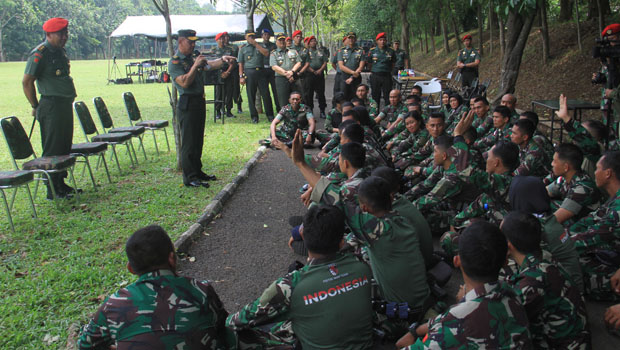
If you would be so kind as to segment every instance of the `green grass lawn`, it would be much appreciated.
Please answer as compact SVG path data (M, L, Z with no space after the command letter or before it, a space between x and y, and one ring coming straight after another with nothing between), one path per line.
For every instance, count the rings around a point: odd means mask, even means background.
M167 154L163 133L158 133L158 144L163 153L157 158L151 135L145 134L145 145L149 158L146 162L138 152L139 165L132 169L127 154L120 148L119 156L123 172L120 176L114 162L108 161L113 183L108 184L103 167L95 172L96 181L102 186L95 192L88 175L81 176L81 164L76 171L78 186L84 189L78 205L68 203L59 210L45 198L45 188L34 198L39 219L31 218L25 190L18 191L13 214L16 232L12 233L3 209L0 224L0 283L3 287L0 302L0 342L2 349L51 349L64 348L71 323L84 324L105 296L135 279L125 270L124 242L133 231L143 226L156 223L164 227L175 241L198 217L204 208L220 189L231 180L256 150L258 139L268 135L268 124L261 114L261 124L251 124L247 112L240 118L226 120L226 125L213 123L212 106L208 106L203 163L205 172L217 174L218 180L208 189L190 189L182 186L181 174L175 170L174 138L171 126L167 132L173 150ZM71 61L71 68L78 94L77 100L85 100L101 132L101 127L91 99L96 96L103 97L117 126L129 125L121 95L125 91L132 91L145 119L171 119L172 115L165 84L106 85L108 61ZM22 63L0 63L0 92L0 117L17 115L28 133L32 120L30 106L22 92L21 79L26 65ZM13 170L4 138L0 143L0 170ZM36 152L41 153L40 134L38 124L31 140ZM84 135L75 117L74 143L84 142ZM212 97L213 87L207 87L207 98ZM119 61L119 67L124 70L125 61Z

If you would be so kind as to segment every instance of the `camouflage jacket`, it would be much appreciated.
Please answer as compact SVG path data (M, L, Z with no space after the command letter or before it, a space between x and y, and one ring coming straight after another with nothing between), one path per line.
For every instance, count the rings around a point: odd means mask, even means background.
M583 152L584 157L594 163L596 163L600 157L602 153L602 149L598 142L591 135L578 120L572 120L568 123L564 123L564 127L575 144L580 147Z
M284 106L276 116L276 120L280 120L282 125L280 127L278 131L285 136L287 136L291 139L294 137L296 130L300 128L300 121L304 123L303 119L308 120L313 118L312 112L310 108L303 104L300 104L298 111L294 111L289 103L288 105ZM306 127L301 127L301 129L307 129L307 125Z
M429 132L425 129L421 129L414 133L410 133L407 129L395 137L393 146L391 150L392 154L397 154L397 159L400 158L403 153L410 152L418 149L422 147L427 142L429 138Z
M594 181L586 174L580 171L574 175L569 183L564 177L556 177L548 176L546 180L550 180L550 184L546 187L551 199L551 206L553 211L562 208L575 214L575 219L578 219L597 209L600 203L600 194Z
M543 152L550 161L553 160L553 156L555 152L555 148L551 140L537 130L534 133L533 138L532 138L534 141Z
M367 109L369 113L369 116L374 119L378 114L378 105L376 101L370 97L368 97L364 102L363 100L364 105Z
M148 344L148 348L167 349L193 348L208 349L228 349L227 345L234 341L234 336L225 329L225 320L228 314L210 283L178 276L169 270L159 270L141 275L138 280L107 298L97 311L89 323L83 329L78 342L79 349L107 349L112 345L116 345L118 349L128 349L130 344Z
M486 135L493 126L493 118L487 112L487 114L484 118L476 117L473 122L472 125L476 130L477 134L481 137L482 135Z
M342 112L338 111L335 107L328 114L327 112L325 123L324 121L325 130L331 133L335 132L334 131L334 128L338 128L338 127L342 121Z
M488 133L475 141L473 147L478 149L484 152L488 150L494 146L499 140L511 141L510 137L512 130L510 124L506 124L503 129L498 129L494 128L490 129Z
M389 105L385 106L381 112L376 116L382 119L380 120L387 120L387 122L392 123L396 121L400 116L408 112L407 108L401 101L397 106Z
M486 283L480 287L469 291L459 303L454 305L446 312L429 321L429 331L427 336L424 340L418 339L416 343L405 349L520 349L532 349L528 324L527 314L512 289L505 285L497 282L493 283Z
M470 220L476 218L484 218L490 222L499 225L510 208L510 204L508 195L513 176L507 173L501 174L490 174L477 169L470 178L471 182L480 189L483 193L478 196L474 202L470 204L462 211L457 214L452 223L455 228L463 228L468 225Z
M526 146L521 148L519 153L520 165L513 173L514 176L535 176L543 178L549 174L551 170L550 168L551 160L546 157L546 155L534 140L530 140Z
M510 281L526 311L530 324L532 342L537 349L589 349L590 336L587 325L587 317L584 300L578 288L570 282L570 278L564 270L552 263L534 255L528 254L514 275L510 276Z
M344 205L351 203L357 206L357 190L362 181L368 176L368 172L364 168L360 169L349 178L343 182L339 180L334 181L333 178L322 176L315 186L311 195L311 200L316 203L339 206L340 209L344 211Z
M579 220L568 229L577 250L581 256L587 253L593 252L597 249L609 249L620 253L620 189L616 194L603 204L595 211L592 212L587 216Z
M469 110L468 107L463 104L456 108L457 109L452 109L448 117L445 121L445 126L447 135L448 134L452 134L456 126L461 119L461 118L467 114Z

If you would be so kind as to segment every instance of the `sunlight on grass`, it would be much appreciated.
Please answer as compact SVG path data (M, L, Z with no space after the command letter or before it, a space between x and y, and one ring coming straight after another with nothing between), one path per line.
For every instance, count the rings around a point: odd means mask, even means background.
M19 191L13 211L16 233L12 233L4 212L0 221L0 283L4 292L0 302L0 343L3 349L63 349L71 323L83 324L101 302L101 298L117 290L121 284L134 279L125 269L124 242L133 231L145 225L156 223L164 227L174 240L198 218L207 204L237 173L258 147L257 140L268 135L268 126L263 115L261 124L251 124L247 112L235 119L227 119L225 125L213 123L212 106L207 106L207 126L202 160L205 172L217 174L218 180L208 189L189 189L182 186L181 174L177 172L172 127L168 131L172 152L168 153L162 132L157 138L161 156L157 156L151 135L145 134L144 142L149 159L145 162L142 153L138 153L139 166L131 170L128 155L120 148L121 175L112 161L108 161L113 183L109 184L102 167L94 173L100 188L95 192L87 174L81 177L82 165L77 166L76 175L79 187L85 189L78 204L67 202L60 211L45 198L45 190L40 188L35 202L39 218L35 220L30 217L25 191ZM103 97L117 126L129 125L121 95L124 91L132 91L145 119L172 119L166 84L106 85L108 61L71 61L71 68L78 94L77 100L86 101L100 133L102 129L91 99L96 96ZM16 115L29 132L31 124L30 107L22 92L21 83L25 62L0 63L0 92L0 117ZM4 139L0 144L0 170L14 169ZM74 117L74 143L84 142L84 136L78 121ZM39 127L37 123L31 141L37 153L41 151ZM60 337L56 342L43 342L46 334ZM207 87L207 98L213 95L213 87ZM124 61L117 61L124 74Z

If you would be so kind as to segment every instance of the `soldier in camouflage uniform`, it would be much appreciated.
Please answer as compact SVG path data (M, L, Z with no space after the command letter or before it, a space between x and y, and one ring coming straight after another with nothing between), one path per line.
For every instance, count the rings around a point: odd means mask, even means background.
M567 230L571 238L575 243L586 278L586 292L592 299L616 299L618 296L612 292L609 282L609 278L617 270L616 266L620 249L620 151L607 151L597 163L597 169L595 173L595 180L598 187L608 195L609 199L596 210L578 221Z
M356 34L352 32L347 33L348 38L346 46L339 50L337 58L339 68L342 72L340 91L344 92L345 99L349 100L353 98L358 87L362 80L361 72L363 71L365 65L364 54L364 50L360 47L356 45Z
M537 128L539 122L539 118L537 113L530 111L524 111L519 117L519 119L526 119L531 121L534 125L536 129L534 133L533 140L544 153L548 159L552 160L555 152L555 147L549 138L541 133Z
M503 95L501 99L500 104L509 108L511 112L510 124L514 124L519 118L520 120L520 116L519 114L516 110L517 98L512 94L506 93L508 94Z
M485 152L499 141L502 140L510 141L511 130L511 124L509 123L510 117L510 110L504 106L496 106L493 112L493 128L490 129L487 134L483 135L474 143L473 147L478 149L482 152Z
M554 173L546 178L547 190L551 199L551 208L559 222L569 226L584 216L598 208L600 195L595 183L590 177L581 170L581 165L583 161L583 154L577 145L565 143L558 146L557 150L553 157L552 168Z
M239 333L240 349L251 348L292 349L295 342L303 348L372 349L372 319L371 286L372 272L368 266L353 255L338 253L344 230L344 214L334 206L314 206L309 209L303 220L303 238L308 250L309 260L306 266L290 273L272 283L260 297L235 314L228 317L227 326ZM263 329L270 325L269 332Z
M478 67L480 63L480 56L479 51L472 46L472 36L468 34L463 37L463 41L465 48L459 51L459 54L457 58L457 68L460 68L461 70L462 87L470 87L473 81L478 78Z
M451 95L449 100L451 109L448 117L445 122L446 126L446 133L451 134L453 133L454 129L458 123L463 117L467 115L469 109L463 102L462 98L459 94L455 93Z
M312 145L314 142L315 121L312 113L307 106L301 103L301 93L297 92L291 92L289 99L289 104L283 107L281 111L276 116L270 126L271 136L272 143L276 144L278 140L285 143L291 142L293 140L296 130L300 129L304 130L305 145ZM276 126L282 122L282 126L276 131Z
M223 114L230 118L236 117L232 113L232 112L235 77L238 72L237 62L234 61L230 64L224 64L221 69L222 69L221 77L223 84L215 86L215 100L220 102L215 102L216 116L219 118ZM238 48L233 45L228 45L226 42L227 32L223 32L216 35L215 39L218 45L212 49L212 54L218 57L228 56L237 57L238 55Z
M402 121L402 118L408 111L406 106L402 103L401 98L401 94L400 90L394 89L389 92L389 105L385 106L382 110L374 119L375 123L381 124L381 128L385 133L385 130L390 130L394 128L399 120L399 116Z
M585 303L579 290L571 281L570 277L565 270L543 257L541 248L542 228L538 219L530 214L522 212L510 212L505 217L500 227L508 242L508 249L510 257L515 260L517 265L515 273L509 277L509 283L515 290L526 311L530 324L533 345L538 349L590 349L590 335L588 330Z
M409 111L404 119L405 130L392 138L386 145L386 149L391 153L393 162L398 162L401 158L401 154L411 149L418 149L424 145L427 141L429 136L428 132L425 127L424 120L418 111Z
M368 85L362 83L358 87L355 92L356 96L362 101L362 103L367 109L370 117L374 119L378 114L378 104L373 98L368 96L369 94L369 89Z
M511 138L512 142L518 145L520 149L520 165L514 172L514 176L535 176L543 178L549 174L551 169L550 168L551 160L547 158L545 153L539 148L537 143L533 139L533 135L535 130L535 126L531 121L523 119L524 120L518 120L512 128Z
M496 226L486 222L475 222L465 230L459 243L459 254L454 259L455 267L460 268L466 282L457 296L460 302L451 306L449 310L417 328L411 327L409 332L396 343L398 348L409 346L405 349L532 349L528 320L526 312L512 289L505 284L498 281L499 271L506 261L507 243L500 230Z
M421 172L419 164L426 166L432 162L432 155L434 151L434 140L438 137L445 134L444 114L439 113L433 113L426 124L426 128L429 133L430 137L426 143L421 147L417 149L410 149L401 154L401 160L394 166L404 171L404 175L409 178L417 177Z
M487 134L489 130L493 127L493 119L489 112L490 109L488 100L484 97L480 96L475 96L473 106L472 104L472 109L476 115L476 117L471 126L476 129L477 135L483 136Z
M324 130L318 130L316 136L322 146L329 142L335 134L339 133L338 127L341 122L343 117L342 114L343 111L344 95L341 93L336 94L332 99L334 107L328 112L324 124Z
M236 345L235 334L225 329L225 320L228 315L215 291L209 282L178 276L175 271L177 262L174 247L168 235L161 227L153 225L138 230L127 241L125 249L129 261L127 267L131 273L139 276L137 281L120 290L105 300L88 324L83 328L78 343L79 350L112 348L127 349L136 347L154 349L230 349Z

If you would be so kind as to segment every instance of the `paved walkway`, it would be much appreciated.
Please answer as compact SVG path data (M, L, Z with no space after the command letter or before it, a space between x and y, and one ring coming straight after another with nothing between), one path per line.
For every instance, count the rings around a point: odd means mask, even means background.
M247 180L241 184L234 195L225 205L220 215L208 226L204 235L191 246L188 254L196 259L192 262L187 259L180 261L179 270L182 275L212 281L217 292L230 313L238 311L241 307L257 298L268 285L276 279L286 274L289 264L296 260L304 261L304 257L298 256L291 252L287 245L290 229L288 218L294 215L303 215L305 208L299 200L299 189L305 182L298 170L281 151L270 149L252 170ZM593 335L593 349L614 350L620 349L620 338L609 336L602 321L607 303L594 303L587 303L590 324ZM460 272L456 270L446 289L450 295L455 295L462 280ZM330 107L334 74L328 76L326 84L326 96ZM315 115L318 116L318 107L315 107ZM270 132L265 128L265 137Z

